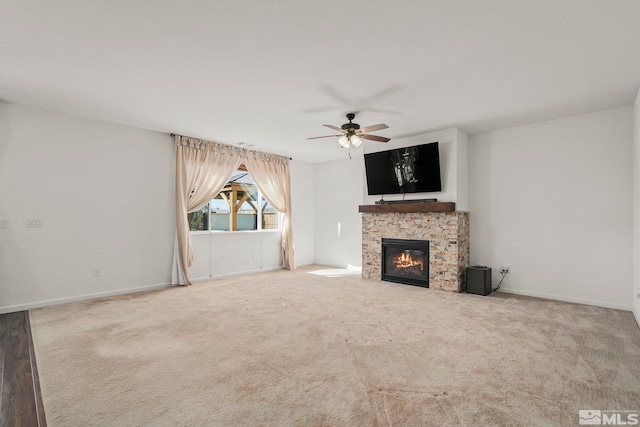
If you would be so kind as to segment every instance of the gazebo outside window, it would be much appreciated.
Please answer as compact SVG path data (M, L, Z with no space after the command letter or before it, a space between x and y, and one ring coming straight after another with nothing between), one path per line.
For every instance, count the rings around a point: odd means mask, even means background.
M213 200L198 211L189 214L189 220L191 231L206 231L210 230L225 231L270 230L279 230L279 212L272 207L261 194L257 186L248 172L240 169L233 174L227 184Z

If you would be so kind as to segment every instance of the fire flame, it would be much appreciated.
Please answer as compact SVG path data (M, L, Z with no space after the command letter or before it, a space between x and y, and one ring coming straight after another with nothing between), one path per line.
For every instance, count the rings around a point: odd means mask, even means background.
M403 252L400 256L396 257L393 261L394 265L398 268L408 268L416 266L419 266L421 271L425 270L424 269L424 262L422 258L418 258L414 260L410 253Z

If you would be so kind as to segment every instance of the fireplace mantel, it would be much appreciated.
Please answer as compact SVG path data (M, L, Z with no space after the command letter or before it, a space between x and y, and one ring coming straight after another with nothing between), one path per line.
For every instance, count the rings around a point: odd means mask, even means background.
M410 203L393 203L370 205L359 205L359 212L364 213L412 213L435 212L455 212L455 202L432 202L414 203L408 202Z

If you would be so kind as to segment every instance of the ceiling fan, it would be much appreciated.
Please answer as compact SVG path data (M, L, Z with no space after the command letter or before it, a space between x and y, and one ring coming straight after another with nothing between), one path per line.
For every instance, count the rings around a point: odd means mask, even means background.
M359 124L351 122L355 117L355 113L349 113L345 115L350 122L344 124L339 128L335 126L324 124L325 127L341 132L341 134L306 138L309 139L316 139L334 137L339 137L338 142L342 148L349 148L352 144L354 147L358 147L363 143L362 139L372 140L386 143L391 140L389 138L367 134L367 132L380 130L389 128L386 124L379 124L361 128Z

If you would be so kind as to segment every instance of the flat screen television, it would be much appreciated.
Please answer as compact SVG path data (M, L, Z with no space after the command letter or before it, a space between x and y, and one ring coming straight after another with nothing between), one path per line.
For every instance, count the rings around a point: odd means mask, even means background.
M364 155L368 194L373 195L396 194L430 192L436 192L441 191L441 182L438 141L421 145L367 154Z

